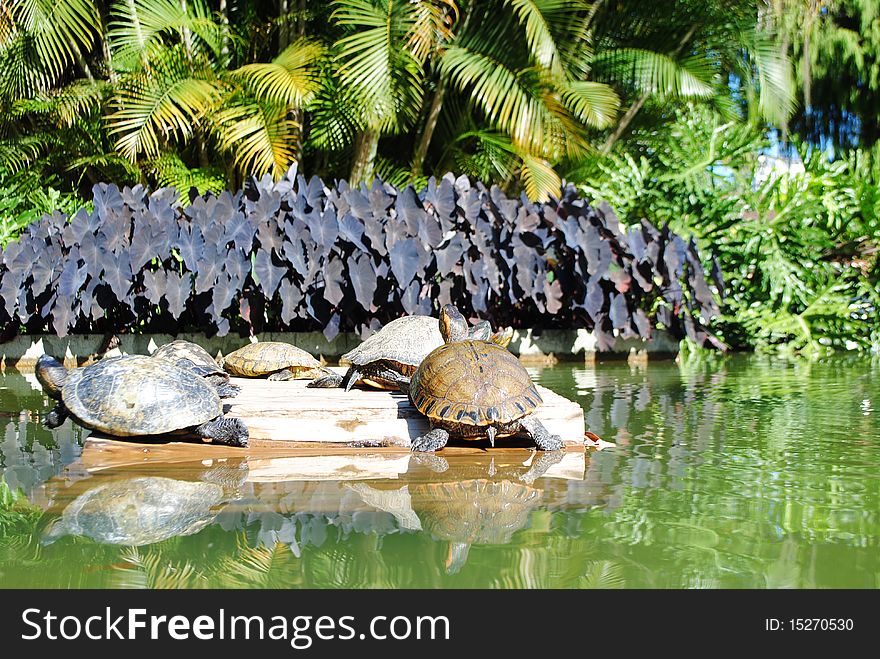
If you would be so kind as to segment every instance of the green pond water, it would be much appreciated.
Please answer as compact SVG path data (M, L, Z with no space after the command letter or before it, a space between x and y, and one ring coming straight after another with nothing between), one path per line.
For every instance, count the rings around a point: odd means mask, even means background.
M208 460L193 464L146 464L90 472L81 447L87 433L68 423L51 432L38 423L49 406L32 376L8 372L0 380L0 472L8 487L0 486L0 587L417 587L878 588L880 574L880 360L839 358L817 363L789 363L750 355L691 365L655 362L644 368L605 362L590 368L563 366L531 370L538 382L581 403L590 429L617 446L597 452L531 457L524 450L512 458L451 455L422 459L404 454L299 460ZM89 513L89 499L116 502L104 516Z

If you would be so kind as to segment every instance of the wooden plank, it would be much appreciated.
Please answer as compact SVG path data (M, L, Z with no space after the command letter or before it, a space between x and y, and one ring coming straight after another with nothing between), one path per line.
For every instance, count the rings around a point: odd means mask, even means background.
M227 401L227 416L242 418L247 423L251 438L261 440L338 443L367 443L409 447L411 439L429 431L429 421L413 407L406 396L399 393L373 390L309 389L306 381L273 382L268 380L232 378L243 390L238 396ZM537 387L545 403L534 413L552 433L559 434L568 445L582 445L585 428L583 410L579 405L543 387Z

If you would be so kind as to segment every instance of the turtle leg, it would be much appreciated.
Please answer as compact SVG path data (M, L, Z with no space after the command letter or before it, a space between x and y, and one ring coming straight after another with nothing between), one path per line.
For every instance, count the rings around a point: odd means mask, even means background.
M67 418L69 413L65 405L59 401L53 408L52 410L45 415L43 422L44 426L51 429L57 428L63 424Z
M403 393L408 395L410 382L411 380L409 376L401 374L397 371L384 367L380 366L372 370L370 374L393 383Z
M560 436L551 434L538 419L533 415L529 415L520 420L520 429L530 435L535 442L538 449L550 451L561 449L565 446Z
M320 375L306 385L309 388L338 388L342 386L344 380L344 376L331 372L326 375Z
M237 418L226 418L221 416L216 419L207 422L193 428L193 433L202 438L210 440L214 443L238 447L248 447L249 432L247 427L241 419Z
M267 380L276 381L284 381L288 380L295 379L293 372L289 369L283 369L268 376Z
M449 439L449 432L444 429L435 427L430 431L412 441L411 450L415 452L434 452L444 447L447 443Z
M214 385L220 398L230 398L235 397L241 393L241 386L227 382L225 383L219 383Z

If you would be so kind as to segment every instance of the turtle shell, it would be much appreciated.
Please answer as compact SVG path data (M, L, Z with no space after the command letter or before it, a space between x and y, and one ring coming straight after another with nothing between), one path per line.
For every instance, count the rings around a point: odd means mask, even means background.
M64 510L60 518L50 529L44 543L65 535L87 536L101 543L137 546L152 544L173 537L195 534L216 517L215 507L222 503L224 497L223 488L215 483L191 482L159 477L138 477L100 484L77 497Z
M197 366L208 366L217 368L218 364L204 348L195 343L183 340L175 340L158 348L152 355L153 357L165 359L169 361L176 362L181 359L187 359Z
M401 317L390 322L358 346L341 357L340 364L347 365L363 366L380 361L386 361L405 366L411 366L414 370L429 353L443 343L437 318L426 316L415 315Z
M105 359L92 365L73 370L68 375L62 388L62 400L71 413L85 426L113 435L128 436L163 434L195 426L216 418L222 414L222 404L217 392L206 380L187 369L146 356L133 355Z
M257 377L274 373L286 369L299 373L322 368L320 362L307 352L288 343L268 341L248 344L226 356L224 360L224 368L234 376Z
M412 377L410 385L410 399L419 410L433 421L480 427L509 424L533 412L543 401L527 372L514 355L500 346L482 341L467 340L442 345L430 353L422 362Z

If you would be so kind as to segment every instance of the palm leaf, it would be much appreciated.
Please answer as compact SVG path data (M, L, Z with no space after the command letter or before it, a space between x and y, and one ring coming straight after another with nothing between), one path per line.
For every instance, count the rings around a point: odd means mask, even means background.
M573 113L577 117L587 125L597 128L606 128L613 124L620 104L620 99L614 90L609 86L603 83L587 81L566 83L561 90L561 98L564 103Z
M294 147L300 126L289 116L288 107L240 96L226 100L220 105L221 109L211 115L212 131L217 137L222 148L232 154L237 167L242 174L262 175L269 172L276 178L280 178L296 160Z
M90 47L96 34L100 33L96 8L90 0L10 0L9 11L19 30L25 33L38 61L47 75L55 78L81 54L82 50Z
M336 0L333 19L343 27L354 28L353 32L335 43L340 64L339 73L341 82L357 94L370 126L387 130L415 120L422 97L422 72L420 64L409 50L399 48L399 44L406 41L413 32L417 18L412 3L401 0Z
M163 45L163 37L173 34L182 40L187 32L198 37L190 40L194 55L204 54L206 49L216 56L221 52L223 39L223 27L212 19L204 0L188 0L185 4L175 0L129 0L113 3L107 37L113 53L114 65L122 71L131 71L139 68L139 62L157 45Z
M593 63L602 69L610 79L632 83L640 92L670 96L690 98L710 98L716 91L711 83L712 69L704 58L694 57L677 60L665 54L648 50L633 48L621 48L598 54Z
M273 103L286 104L297 108L302 107L311 101L319 87L318 64L325 54L325 49L320 43L306 39L301 39L292 44L270 63L260 63L244 65L231 73L232 77L239 80L252 89L257 99Z
M523 160L521 174L527 196L533 201L542 202L548 201L551 196L559 199L561 190L561 180L559 176L550 164L544 160L525 153L522 157Z
M120 135L115 148L133 162L141 152L149 157L157 155L160 150L160 140L173 134L188 137L193 134L193 128L199 117L218 95L220 85L215 81L191 77L184 71L180 77L169 75L154 77L134 73L121 82L114 102L118 108L108 119L111 134Z

